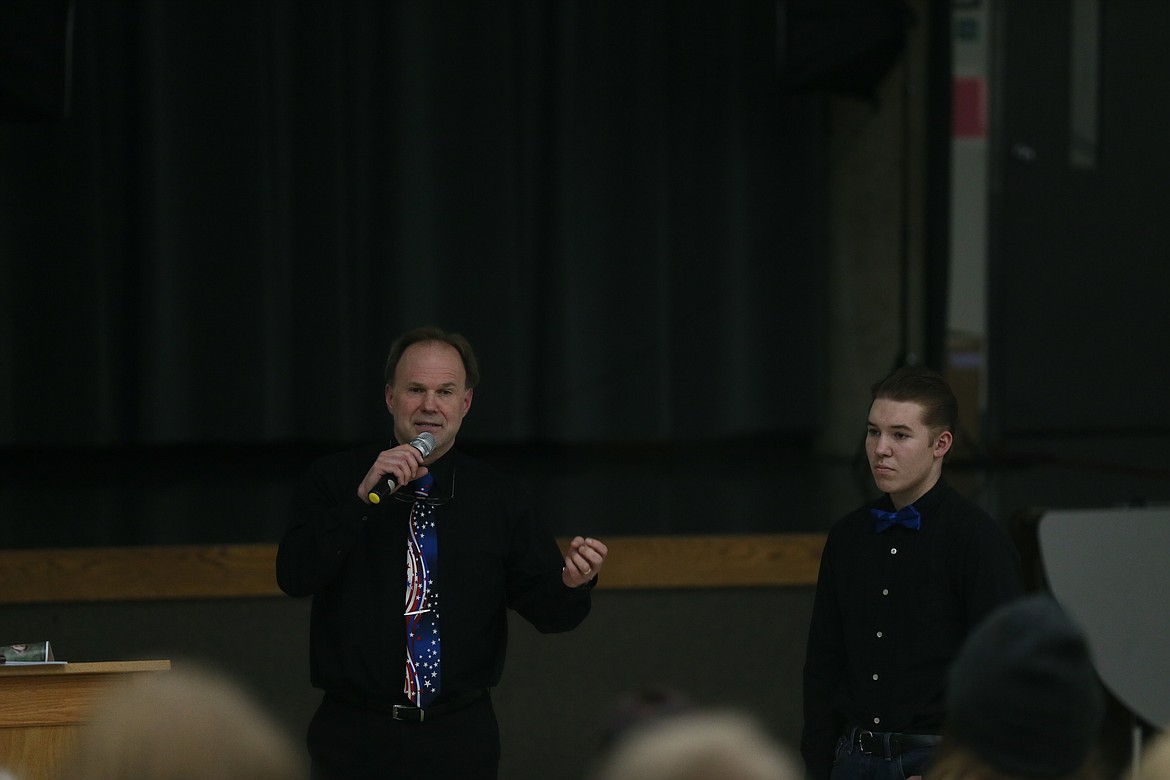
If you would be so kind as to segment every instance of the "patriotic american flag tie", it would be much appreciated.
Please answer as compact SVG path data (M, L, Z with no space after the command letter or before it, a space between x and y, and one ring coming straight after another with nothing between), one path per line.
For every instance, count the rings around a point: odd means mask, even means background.
M413 483L416 498L411 511L406 566L406 590L404 615L407 639L404 692L414 705L425 709L439 692L441 683L440 666L439 604L435 584L437 569L437 536L433 506L425 501L434 479L428 474Z

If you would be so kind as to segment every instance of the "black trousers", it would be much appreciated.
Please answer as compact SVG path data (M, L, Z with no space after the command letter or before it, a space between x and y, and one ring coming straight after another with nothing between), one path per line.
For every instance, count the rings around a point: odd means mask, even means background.
M326 696L313 717L307 732L307 744L312 763L312 780L455 780L497 780L500 751L498 726L489 696L485 696L461 710L419 723L393 720L387 713L372 711Z

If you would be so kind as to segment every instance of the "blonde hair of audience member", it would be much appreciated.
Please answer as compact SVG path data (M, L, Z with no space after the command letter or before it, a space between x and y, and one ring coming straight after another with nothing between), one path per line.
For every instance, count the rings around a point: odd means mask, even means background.
M1143 752L1140 759L1137 776L1138 780L1170 780L1170 732L1163 731L1160 735L1154 738Z
M738 712L678 714L635 728L622 738L603 760L594 780L798 780L801 775L787 751L764 733L753 719Z
M125 780L143 778L154 780L284 780L307 777L307 770L289 738L257 703L228 678L206 669L187 669L141 674L114 688L96 703L82 731L72 759L61 776L63 780Z

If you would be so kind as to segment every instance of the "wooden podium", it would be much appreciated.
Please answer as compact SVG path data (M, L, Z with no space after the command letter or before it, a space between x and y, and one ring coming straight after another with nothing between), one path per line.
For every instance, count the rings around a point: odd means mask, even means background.
M22 780L53 780L77 737L80 725L84 723L92 700L109 686L130 675L170 670L170 660L146 661L0 666L0 769L6 769Z

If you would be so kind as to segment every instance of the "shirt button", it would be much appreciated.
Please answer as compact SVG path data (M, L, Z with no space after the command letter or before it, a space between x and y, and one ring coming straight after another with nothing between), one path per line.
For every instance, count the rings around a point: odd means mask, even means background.
M897 548L891 548L890 552L893 556L893 554L897 554Z
M876 726L876 724L880 724L880 718L876 717L874 719L873 717L873 722Z
M882 595L884 596L889 594L889 590L887 589L883 589L882 591Z
M876 631L876 636L879 638L883 637L883 633L882 631L878 631L877 633Z
M879 675L877 674L873 674L872 677L873 680L876 681L879 679Z

